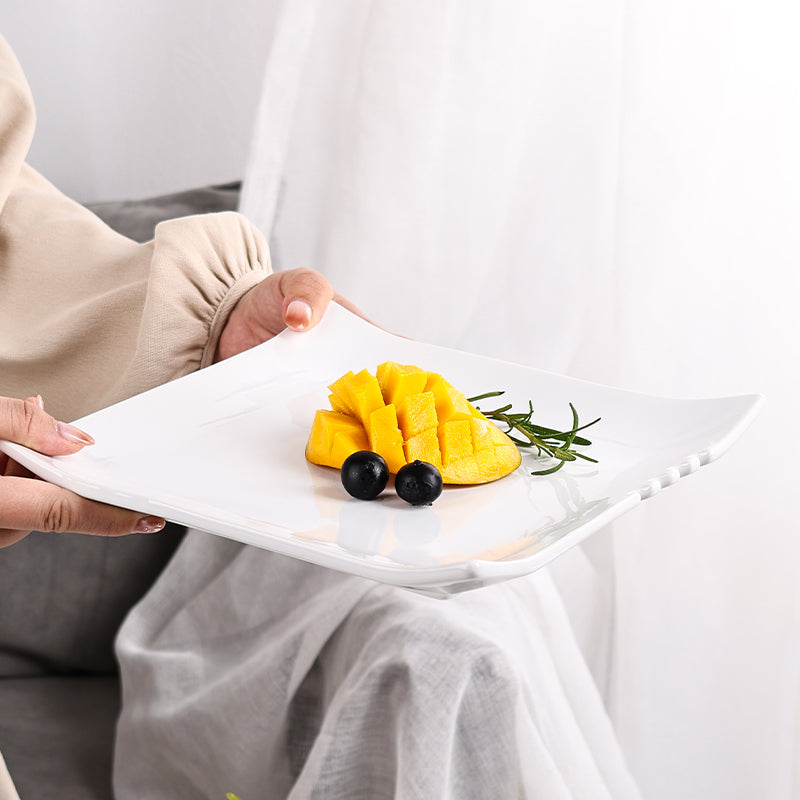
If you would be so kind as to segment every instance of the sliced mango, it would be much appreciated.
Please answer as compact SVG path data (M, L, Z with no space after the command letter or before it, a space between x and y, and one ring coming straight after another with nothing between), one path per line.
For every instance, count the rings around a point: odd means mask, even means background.
M349 392L347 388L347 383L354 375L352 371L348 371L328 387L332 394L328 397L334 410L345 409L347 413L356 414L349 397Z
M397 405L400 399L423 392L428 378L428 373L420 368L412 365L402 365L391 361L387 361L378 366L376 370L376 375L386 404L391 403Z
M520 464L521 458L518 448L513 443L509 445L498 445L494 447L476 451L474 456L477 462L478 470L483 483L501 478L507 474L507 465L511 463ZM455 466L458 471L460 462L456 462Z
M393 404L389 404L374 410L369 416L367 434L371 450L379 454L384 458L391 473L396 473L406 462L403 447L403 436L398 426L395 408Z
M438 467L441 467L441 452L439 444L437 427L433 427L423 431L411 437L404 444L404 450L406 462L410 463L416 460L424 461Z
M430 373L425 389L433 393L435 400L436 413L440 423L454 419L469 418L473 415L469 404L464 394L453 387L438 374Z
M443 466L447 467L454 463L474 454L471 432L470 419L452 419L438 425L438 433L442 462Z
M436 412L435 397L432 392L414 393L404 398L399 398L400 403L396 404L398 423L405 441L426 430L438 427L438 417Z
M331 410L320 409L316 414L306 447L306 456L312 463L339 468L350 453L368 448L384 457L392 474L414 460L428 461L440 469L444 483L476 484L495 480L513 471L522 462L519 450L511 439L467 401L466 396L437 373L428 372L416 366L387 361L379 365L374 376L365 369L356 373L349 371L329 386Z
M481 471L479 463L476 456L471 455L449 465L440 467L443 483L450 484L460 484L464 485L484 483L494 479L485 479Z
M345 414L350 414L352 410L350 406L346 404L339 394L331 393L328 398L332 409L335 411Z
M351 416L330 410L321 409L316 411L311 431L307 443L305 453L307 459L313 463L340 468L347 455L360 449L365 449L368 445L367 437L359 421ZM344 455L343 446L345 441L350 441L353 445L354 449ZM333 448L337 436L345 436L334 452ZM355 446L360 442L362 446Z
M492 437L491 429L498 430L490 421L483 419L472 417L469 421L473 450L476 452L486 449L495 444L495 442Z
M365 369L356 374L348 373L329 387L337 397L337 404L350 409L351 413L361 421L362 425L366 426L370 415L373 411L384 406L383 398L380 387L376 378Z
M337 430L333 438L330 453L331 460L334 465L339 464L343 464L347 457L356 452L370 449L367 436L363 428L359 428L350 430Z

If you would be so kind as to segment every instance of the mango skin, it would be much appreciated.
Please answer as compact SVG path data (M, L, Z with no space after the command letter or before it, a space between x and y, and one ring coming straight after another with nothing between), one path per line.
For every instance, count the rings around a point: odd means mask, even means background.
M509 437L468 402L465 396L437 373L427 372L416 366L387 361L377 367L375 377L363 369L357 373L349 371L329 386L331 410L321 409L316 412L305 450L306 459L315 464L340 468L349 454L368 448L384 457L392 475L406 464L418 459L434 464L441 471L443 483L464 485L485 483L496 480L514 471L521 463L520 451Z

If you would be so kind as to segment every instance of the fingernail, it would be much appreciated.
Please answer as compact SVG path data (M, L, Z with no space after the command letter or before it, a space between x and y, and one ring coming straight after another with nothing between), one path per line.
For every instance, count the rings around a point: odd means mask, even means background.
M36 400L36 401L38 405L41 409L44 409L44 404L43 399L41 395L37 395Z
M96 442L91 436L73 425L59 421L57 424L57 429L60 436L68 441L80 443L84 445L91 445Z
M287 320L291 319L292 327L299 330L305 329L311 323L312 311L311 306L305 301L295 299L288 304L286 314Z
M155 516L148 516L139 519L133 529L133 533L153 533L159 531L165 527L165 520Z

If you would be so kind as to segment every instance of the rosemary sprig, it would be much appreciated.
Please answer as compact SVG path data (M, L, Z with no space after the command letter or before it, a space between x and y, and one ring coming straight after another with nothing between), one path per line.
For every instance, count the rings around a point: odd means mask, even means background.
M573 420L572 427L564 431L535 424L531 420L534 411L531 401L528 401L528 412L513 412L511 403L489 411L478 408L487 418L501 422L508 426L506 432L518 447L531 447L536 449L539 456L545 454L557 460L556 464L551 467L530 473L534 475L549 475L561 469L566 462L581 459L597 464L597 460L577 451L576 446L584 447L591 445L591 441L577 434L601 420L599 417L591 422L581 425L574 405L569 403ZM494 391L468 398L468 402L474 404L481 400L502 395L505 391Z

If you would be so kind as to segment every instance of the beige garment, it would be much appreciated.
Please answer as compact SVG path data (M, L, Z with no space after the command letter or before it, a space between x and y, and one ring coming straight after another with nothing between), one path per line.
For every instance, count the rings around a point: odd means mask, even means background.
M185 217L160 224L151 243L138 244L114 232L88 210L63 195L24 161L34 130L34 109L25 77L8 45L0 36L0 394L22 397L41 393L50 412L61 419L73 419L209 364L227 314L242 294L266 276L270 269L269 251L263 236L242 216L233 212Z
M0 756L0 800L20 800L7 769L1 753Z
M228 314L240 297L271 271L267 241L243 216L230 212L181 218L158 225L153 241L140 245L114 232L88 210L65 196L24 162L34 131L34 107L25 77L6 41L0 36L0 395L18 397L42 394L49 413L69 421L209 364ZM0 800L17 800L16 792L0 755Z

